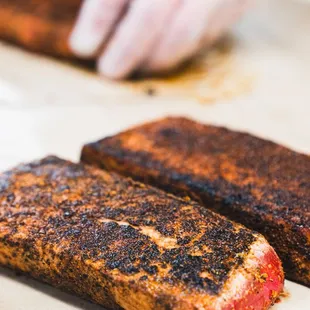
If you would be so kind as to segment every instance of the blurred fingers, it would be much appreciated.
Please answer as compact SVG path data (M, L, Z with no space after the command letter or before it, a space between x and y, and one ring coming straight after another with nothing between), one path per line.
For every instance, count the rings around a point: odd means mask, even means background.
M215 13L211 21L211 29L206 31L204 38L202 42L202 46L213 42L219 38L231 25L239 19L242 15L254 2L254 0L226 0L226 5L218 8L219 12L215 12ZM221 13L221 19L216 18Z
M73 52L80 57L90 57L95 55L98 51L100 47L107 39L116 23L122 14L129 0L84 0L83 4L76 23L69 40L69 44Z
M148 56L151 50L166 28L172 16L175 11L180 0L134 0L129 9L113 35L105 50L99 60L98 67L100 73L111 78L118 79L126 77L132 73Z
M146 69L150 71L160 71L169 69L175 66L195 52L201 39L204 35L210 19L218 4L219 0L185 0L182 5L176 13L174 18L159 43L155 48L145 65Z
M244 3L252 0L185 0L167 30L162 39L156 47L142 70L147 71L165 71L173 68L177 66L185 60L193 56L202 46L202 42L206 43L214 39L230 26L235 19L244 11L245 7Z

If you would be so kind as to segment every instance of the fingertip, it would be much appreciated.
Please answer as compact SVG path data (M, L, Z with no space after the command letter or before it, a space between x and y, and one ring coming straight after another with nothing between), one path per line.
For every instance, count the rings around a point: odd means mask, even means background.
M68 42L70 50L77 56L83 58L89 58L93 56L94 56L95 52L94 44L92 44L86 36L81 35L78 31L74 30L70 36Z
M97 65L97 70L99 74L110 79L116 80L120 80L126 78L126 73L119 70L119 66L114 61L109 59L104 56L103 56L99 58Z
M76 23L70 36L68 44L73 53L82 58L88 58L96 55L109 36L122 12L127 4L128 0L84 0L78 17Z

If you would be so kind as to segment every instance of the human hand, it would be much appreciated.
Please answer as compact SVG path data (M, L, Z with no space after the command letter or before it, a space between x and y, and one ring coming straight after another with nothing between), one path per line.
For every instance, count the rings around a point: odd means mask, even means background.
M84 0L78 19L70 38L70 47L76 55L83 58L96 57L98 62L98 69L101 74L110 78L119 79L127 77L135 71L151 72L166 71L174 68L184 61L197 53L202 46L212 43L244 12L251 0Z

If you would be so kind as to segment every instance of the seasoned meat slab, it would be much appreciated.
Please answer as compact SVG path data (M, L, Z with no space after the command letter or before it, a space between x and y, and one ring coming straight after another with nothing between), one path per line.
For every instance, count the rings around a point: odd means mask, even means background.
M74 164L52 156L42 160L20 166L0 176L0 264L28 273L32 276L60 288L68 290L102 305L109 309L208 309L267 309L277 297L283 286L283 274L281 264L275 252L263 237L208 210L193 202L177 198L162 191L120 176L81 164Z
M67 1L58 0L0 0L0 38L20 45L32 51L45 53L57 56L68 57L73 57L73 56L67 44L68 38L75 21L77 15L82 2L82 0L65 0Z
M187 195L209 208L262 233L275 249L282 260L287 277L310 287L310 157L293 151L274 143L246 134L219 127L203 125L185 118L168 118L141 126L85 146L82 153L82 161L124 174L182 196Z

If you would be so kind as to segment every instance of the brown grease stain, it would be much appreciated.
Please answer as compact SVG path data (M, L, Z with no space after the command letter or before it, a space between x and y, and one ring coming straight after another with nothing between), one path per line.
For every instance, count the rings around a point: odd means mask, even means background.
M252 89L253 79L253 75L241 68L238 64L236 57L236 43L232 37L226 36L212 47L202 51L198 56L173 73L167 75L149 77L141 76L135 79L124 82L124 85L132 88L137 91L142 92L149 96L174 96L194 99L203 104L224 100L228 100L247 93Z

